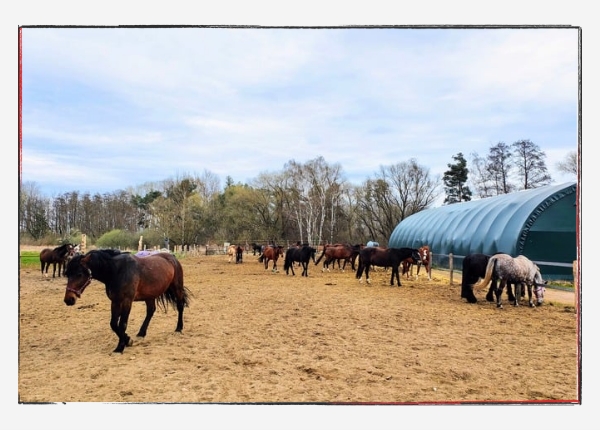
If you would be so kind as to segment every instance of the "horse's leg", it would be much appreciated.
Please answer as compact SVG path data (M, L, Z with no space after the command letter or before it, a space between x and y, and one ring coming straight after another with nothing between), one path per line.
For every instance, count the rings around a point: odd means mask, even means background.
M371 265L367 263L366 265L365 263L365 273L366 281L369 285L371 282L369 276L370 267Z
M513 292L513 283L509 282L507 282L507 292L510 301L514 301L516 300L515 296L516 292L516 284L514 284L514 295Z
M506 282L503 278L500 282L500 283L496 289L495 290L496 296L496 300L497 308L502 308L501 298L502 292L506 283Z
M514 302L514 306L519 306L519 304L521 297L521 292L523 287L521 282L517 282L513 284L515 289L514 294L514 299L513 304Z
M529 305L530 307L534 307L536 306L534 302L532 294L533 294L533 286L530 284L528 284L527 287L529 301Z
M54 262L53 263L53 273L52 278L55 278L56 270L56 264L58 263Z
M146 305L146 316L137 334L137 337L146 337L147 329L149 325L150 321L154 314L156 309L156 299L149 299L145 301Z
M125 299L120 305L114 301L111 304L111 316L110 325L113 331L115 332L119 339L118 345L113 352L117 352L122 353L126 346L131 346L132 342L130 338L126 333L127 325L132 303L129 299Z
M486 301L490 302L494 302L494 295L497 289L498 284L497 279L492 279L490 283L490 286L488 292L486 296Z

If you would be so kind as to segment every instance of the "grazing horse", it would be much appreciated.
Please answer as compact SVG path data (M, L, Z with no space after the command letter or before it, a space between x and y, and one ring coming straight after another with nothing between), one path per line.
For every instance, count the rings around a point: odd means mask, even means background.
M50 264L53 264L53 272L52 277L56 278L56 270L58 264L58 276L60 277L63 275L66 268L66 263L68 259L74 252L74 245L67 243L53 249L47 248L43 249L40 253L41 272L43 276L47 277Z
M262 253L263 247L262 245L258 245L257 243L252 243L251 246L253 251L253 255L257 255L256 254L258 251L259 255Z
M347 263L350 262L353 272L355 269L355 261L360 251L360 245L338 244L330 245L326 244L323 249L323 251L315 263L316 266L324 257L326 257L324 261L322 271L329 270L329 264L333 263L335 266L335 261L338 261L338 266L343 272ZM344 261L343 267L339 264L342 260Z
M236 250L236 255L235 253L236 259L236 264L241 264L243 261L243 253L244 249L241 245L237 245Z
M292 247L287 250L285 254L284 267L285 272L286 270L286 275L289 275L290 268L294 277L295 275L293 264L295 262L299 262L303 268L301 276L305 276L308 277L308 267L310 259L315 262L316 249L308 245L304 245L300 247Z
M419 262L415 262L412 258L407 259L402 262L402 275L406 274L407 280L412 274L412 266L416 264L417 268L416 279L418 280L419 273L421 266L425 266L425 270L428 275L429 280L431 280L431 265L432 255L430 251L430 247L428 245L424 245L418 249L421 259Z
M399 286L401 286L399 274L399 267L402 261L411 257L417 262L421 259L418 250L411 248L392 248L366 247L360 251L358 269L356 273L356 277L361 284L363 271L365 271L367 283L370 283L369 272L371 266L390 267L392 268L390 283L393 287L395 277Z
M534 292L536 298L537 306L543 303L546 282L543 281L539 267L525 256L521 255L513 257L507 254L499 253L490 257L486 267L485 277L478 283L473 286L473 288L479 288L487 286L495 275L501 283L494 290L496 298L496 304L498 308L502 308L501 297L502 292L507 282L511 282L515 284L515 291L514 306L518 306L522 295L521 292L526 285L528 294L529 306L535 307L532 295L532 287L535 287Z
M283 246L279 245L272 246L268 246L264 248L263 252L257 261L264 263L265 270L269 269L268 268L269 261L272 260L273 264L272 271L277 273L277 261L280 256L283 257L284 255Z
M74 257L69 263L66 271L67 283L64 301L67 306L73 306L91 281L95 279L105 284L107 297L111 300L111 312L110 327L119 338L115 352L123 353L125 347L133 344L126 332L129 315L134 301L144 301L146 305L146 316L138 332L137 337L145 337L149 323L156 309L156 302L166 311L167 304L171 304L179 313L175 332L181 332L183 328L183 310L188 305L190 293L183 281L183 268L174 255L162 252L142 257L138 257L129 253L106 249L89 251L87 254Z

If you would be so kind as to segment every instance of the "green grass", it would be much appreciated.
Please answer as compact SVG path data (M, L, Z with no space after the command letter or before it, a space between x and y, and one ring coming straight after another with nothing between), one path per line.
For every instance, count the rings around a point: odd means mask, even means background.
M24 268L35 267L39 267L40 263L39 252L33 251L22 251L20 254L20 266Z

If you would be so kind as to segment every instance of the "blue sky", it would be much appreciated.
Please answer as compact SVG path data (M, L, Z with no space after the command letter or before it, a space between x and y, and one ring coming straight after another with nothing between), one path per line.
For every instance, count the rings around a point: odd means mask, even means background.
M348 181L357 184L374 175L378 168L414 158L440 178L455 154L462 152L469 162L474 151L484 156L495 143L530 139L547 154L546 163L556 184L576 179L559 173L555 166L568 152L577 150L578 78L578 37L577 28L447 29L387 28L279 29L221 28L22 28L22 181L35 182L46 196L72 191L102 193L207 171L220 177L222 186L229 175L236 182L248 182L263 172L279 172L291 158L301 163L322 155L328 163L339 163Z

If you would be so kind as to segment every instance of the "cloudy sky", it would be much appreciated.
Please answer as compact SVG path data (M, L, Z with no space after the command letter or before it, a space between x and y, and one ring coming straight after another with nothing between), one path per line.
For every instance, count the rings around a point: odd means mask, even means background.
M223 186L228 175L236 182L249 182L263 172L279 172L290 159L302 163L322 155L329 164L339 163L348 181L359 184L383 167L413 158L440 178L455 154L462 152L470 163L472 152L485 155L492 144L530 139L547 154L546 163L556 184L576 179L558 172L555 164L577 148L578 80L578 32L576 28L451 28L277 28L237 27L209 28L44 28L22 28L22 181L35 182L46 196L72 191L102 193L207 171L219 176Z

